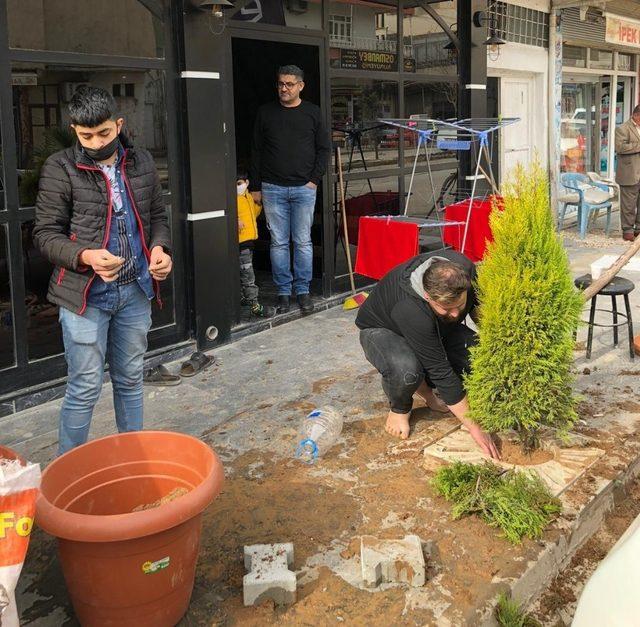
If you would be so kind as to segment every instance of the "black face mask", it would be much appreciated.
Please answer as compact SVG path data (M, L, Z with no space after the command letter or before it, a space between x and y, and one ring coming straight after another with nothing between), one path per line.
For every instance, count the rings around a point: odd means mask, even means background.
M83 151L91 158L96 161L103 161L110 158L118 149L120 143L119 136L116 136L113 140L101 148L97 149L91 149L83 146Z

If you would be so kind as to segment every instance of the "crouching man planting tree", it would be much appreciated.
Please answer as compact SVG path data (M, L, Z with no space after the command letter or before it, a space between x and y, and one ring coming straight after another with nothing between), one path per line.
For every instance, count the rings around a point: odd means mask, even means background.
M476 334L463 323L468 314L474 321L478 302L474 287L475 269L473 263L461 254L451 251L443 251L418 256L395 268L381 279L359 311L356 322L360 330L360 341L367 359L382 375L382 387L389 401L390 409L385 427L387 432L403 439L409 436L409 420L414 394L422 398L430 409L444 412L450 410L469 430L472 436L485 453L499 459L499 453L491 436L467 417L469 406L461 378L469 371L469 349L476 341ZM438 391L440 399L434 393L434 388Z

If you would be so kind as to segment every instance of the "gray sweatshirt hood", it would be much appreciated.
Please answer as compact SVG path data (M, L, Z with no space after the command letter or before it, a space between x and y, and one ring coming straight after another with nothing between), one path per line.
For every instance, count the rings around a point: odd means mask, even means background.
M413 290L421 299L426 301L423 284L423 276L427 269L437 260L448 261L445 257L434 256L427 259L413 270L410 275L410 283Z

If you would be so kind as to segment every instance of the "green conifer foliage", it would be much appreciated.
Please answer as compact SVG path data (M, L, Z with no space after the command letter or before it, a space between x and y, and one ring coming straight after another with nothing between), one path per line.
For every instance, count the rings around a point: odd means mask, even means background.
M477 284L480 304L479 343L471 351L472 371L465 381L472 418L490 433L513 428L518 432L526 451L538 446L538 431L543 425L555 428L562 435L577 419L571 387L570 367L572 362L573 334L579 320L583 301L574 286L565 250L555 230L549 201L548 182L540 166L537 162L527 171L519 168L511 185L505 187L503 211L492 211L491 224L494 240L478 270Z
M438 470L432 481L432 485L436 492L447 500L453 503L452 514L453 520L467 515L476 514L491 526L501 529L503 535L510 543L519 544L525 536L532 539L540 538L545 527L561 510L560 502L550 494L548 489L537 476L523 471L504 470L491 463L475 465L462 462L456 462Z

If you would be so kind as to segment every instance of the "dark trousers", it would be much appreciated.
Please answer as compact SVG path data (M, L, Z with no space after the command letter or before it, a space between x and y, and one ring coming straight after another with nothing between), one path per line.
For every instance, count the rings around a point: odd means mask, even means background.
M258 302L259 289L255 282L255 275L253 265L253 252L251 248L241 246L239 258L240 260L240 271L241 289L242 303L248 305L252 305Z
M413 403L412 396L424 380L432 388L436 387L430 380L417 357L404 338L385 328L371 328L360 331L360 341L367 359L382 375L382 387L389 401L390 409L397 413L407 413L411 411ZM461 376L470 371L469 347L476 343L477 337L474 331L462 324L455 324L445 327L441 335L442 342L449 361L455 373Z
M635 185L620 185L620 209L622 232L627 232L640 231L640 183Z

